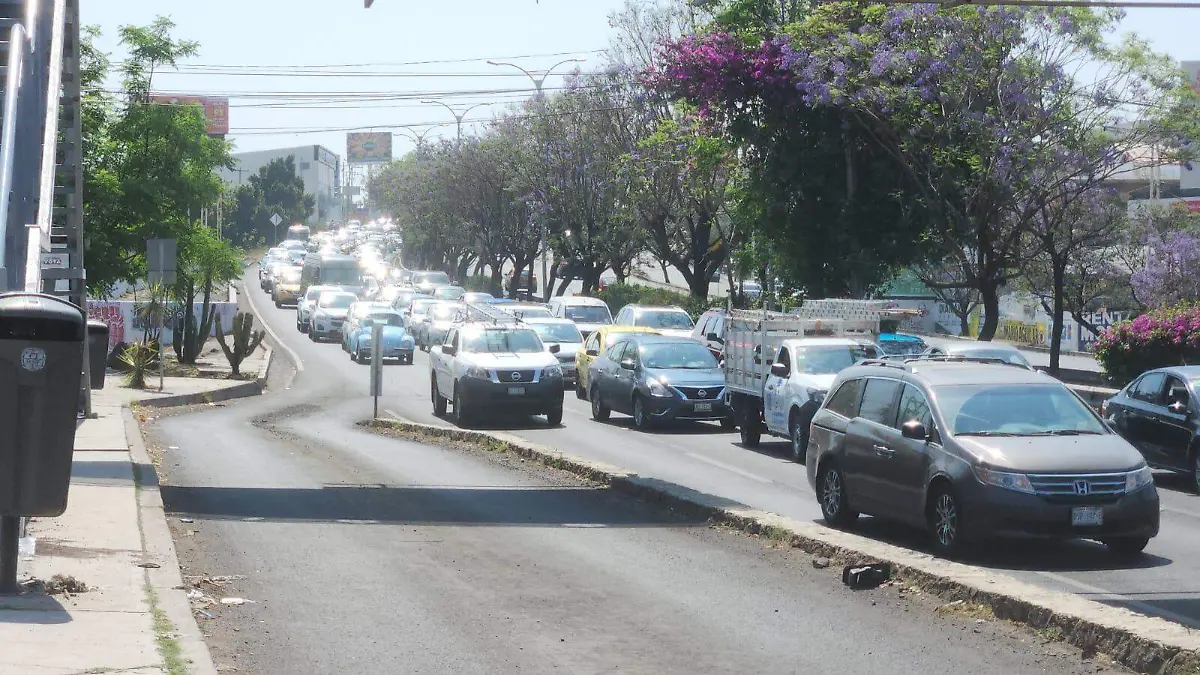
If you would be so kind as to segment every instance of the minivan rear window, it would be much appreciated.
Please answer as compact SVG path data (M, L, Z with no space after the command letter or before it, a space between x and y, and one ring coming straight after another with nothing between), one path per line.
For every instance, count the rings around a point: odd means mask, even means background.
M862 379L854 379L843 382L828 402L826 409L848 418L857 417L862 389Z
M896 416L896 409L894 405L897 393L902 385L901 381L879 378L869 378L866 383L858 417L860 417L889 427L893 426Z

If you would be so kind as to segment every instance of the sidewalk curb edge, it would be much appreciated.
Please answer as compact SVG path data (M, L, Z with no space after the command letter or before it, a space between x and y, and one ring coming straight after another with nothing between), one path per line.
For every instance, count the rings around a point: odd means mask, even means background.
M145 569L146 582L155 592L161 609L173 625L183 656L189 663L189 672L199 675L215 675L217 671L183 588L184 582L161 496L156 471L145 446L140 427L128 406L123 406L121 412L137 485L138 517L144 551L148 557L158 563L161 567Z
M1064 593L1027 584L1005 575L942 559L811 522L799 521L677 485L643 477L624 469L575 457L506 433L464 430L454 427L429 425L393 418L364 421L364 426L381 425L426 437L485 445L488 449L505 451L607 486L618 492L720 525L782 541L811 554L825 556L843 564L884 561L891 563L897 574L948 601L962 600L987 606L999 617L1039 629L1052 627L1060 630L1063 641L1083 650L1104 653L1137 672L1176 675L1200 672L1200 632L1168 621Z

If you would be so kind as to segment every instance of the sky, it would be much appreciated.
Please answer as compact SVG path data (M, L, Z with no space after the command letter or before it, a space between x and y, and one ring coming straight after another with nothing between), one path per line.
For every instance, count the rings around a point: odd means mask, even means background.
M199 41L199 55L185 62L179 72L156 75L154 88L165 93L229 96L231 136L236 152L319 144L344 157L347 131L394 130L394 155L399 155L416 145L410 134L453 138L456 129L452 112L436 104L421 104L422 99L439 99L460 113L467 107L483 103L465 115L464 134L482 128L477 124L534 93L530 79L515 69L487 65L487 59L510 61L530 70L547 68L564 59L583 58L585 63L560 65L554 73L599 66L611 32L606 18L626 0L377 0L369 10L356 0L82 0L83 23L103 30L97 46L116 61L124 57L116 29L125 24L146 25L162 14L176 22L175 38ZM1149 38L1154 48L1179 60L1200 60L1200 44L1195 30L1200 24L1200 0L1196 9L1130 9L1123 27ZM547 92L562 85L561 75L552 75L544 82Z

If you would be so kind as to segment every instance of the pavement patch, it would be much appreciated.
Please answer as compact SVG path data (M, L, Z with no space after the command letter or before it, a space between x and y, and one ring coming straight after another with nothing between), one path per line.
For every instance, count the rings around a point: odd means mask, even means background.
M1104 654L1118 663L1137 672L1170 675L1200 672L1200 633L1175 623L1028 584L999 573L946 560L812 522L804 522L749 508L739 503L652 478L643 477L622 468L578 458L507 433L476 431L390 419L363 421L361 426L378 431L390 430L412 437L467 444L493 452L508 452L552 468L563 470L617 491L691 517L701 517L714 524L771 539L841 565L885 562L891 564L895 580L935 595L948 603L960 602L980 612L990 611L996 618L1028 625L1040 635L1078 647L1086 654Z

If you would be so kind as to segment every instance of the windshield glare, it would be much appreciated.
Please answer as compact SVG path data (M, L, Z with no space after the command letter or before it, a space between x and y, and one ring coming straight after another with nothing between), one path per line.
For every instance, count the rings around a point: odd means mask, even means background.
M462 343L464 351L480 353L535 353L544 351L544 347L536 332L528 329L502 330L484 330L478 333L470 333L464 334Z
M435 319L442 320L449 320L454 318L457 308L443 305L440 305L433 308L433 309L430 313Z
M651 310L638 312L635 318L635 325L653 328L666 329L690 329L694 327L689 315L681 310Z
M355 266L343 266L323 267L320 271L321 276L320 279L322 283L327 283L331 285L362 285L363 281L363 273L360 267Z
M1101 422L1090 409L1062 385L1048 384L970 385L945 385L933 390L951 434L984 436L992 435L1032 436L1057 434L1104 434L1105 430Z
M446 273L436 271L430 272L417 273L413 275L413 283L418 284L427 283L436 285L441 284L446 285L450 284L450 278Z
M369 327L377 323L382 323L389 326L397 327L402 326L401 317L394 313L377 313L364 318L363 323L364 327Z
M282 271L281 278L284 282L293 283L300 281L302 269L298 268L289 268Z
M441 299L457 299L465 294L465 289L454 287L448 287L446 288L439 288L434 291L434 297Z
M351 294L336 293L338 294L323 294L319 302L319 306L325 308L345 309L348 308L357 301L357 297Z
M552 314L548 309L540 307L516 307L506 310L521 318L552 318Z
M581 305L568 305L564 311L565 317L577 322L596 324L607 324L611 323L611 318L606 307L601 306Z
M859 361L871 358L872 349L859 345L829 345L823 346L800 347L795 350L793 365L793 371L809 374L835 374Z
M640 354L644 367L654 369L714 369L718 367L717 361L706 347L698 343L684 343L655 343L643 345L640 349Z
M532 324L533 328L539 335L543 341L555 343L578 343L582 342L582 336L578 329L572 324L563 323L561 324Z

